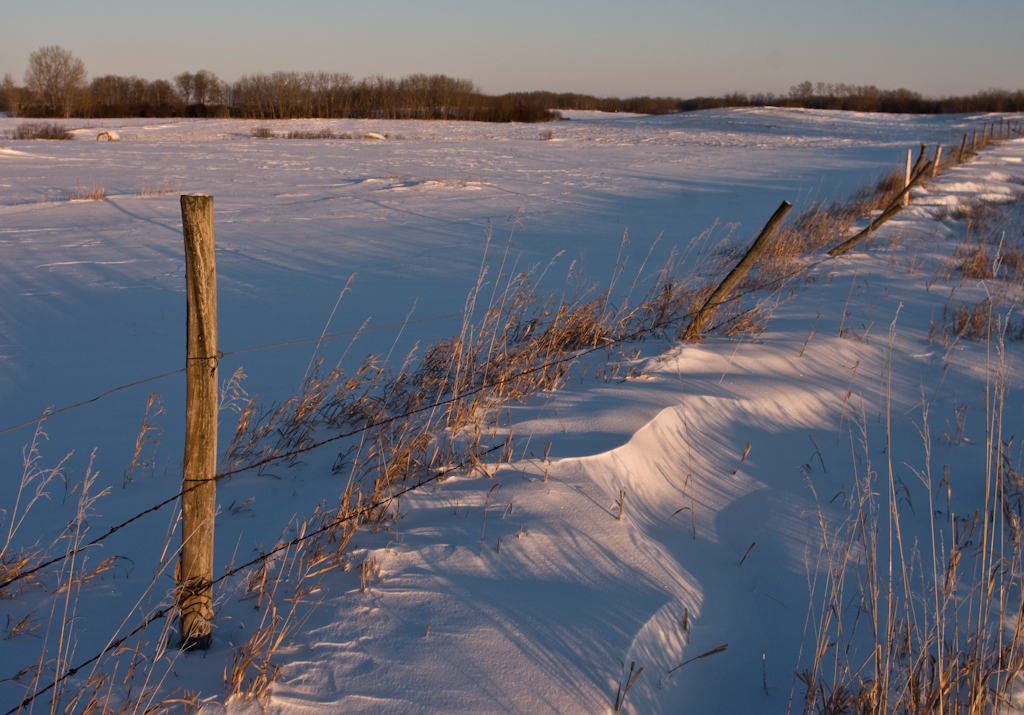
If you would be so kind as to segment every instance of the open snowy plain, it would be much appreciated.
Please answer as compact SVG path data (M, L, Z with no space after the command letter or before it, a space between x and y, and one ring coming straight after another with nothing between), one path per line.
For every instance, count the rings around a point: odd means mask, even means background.
M622 712L801 713L805 686L793 676L814 651L826 569L821 538L849 518L856 481L875 470L899 485L906 549L924 551L933 525L986 506L987 384L1004 383L1003 441L1024 435L1019 341L972 341L945 330L952 308L998 295L994 311L1019 327L1021 293L1001 280L962 279L949 261L968 229L957 208L982 199L1008 205L985 229L1021 243L1024 139L996 144L917 190L912 205L867 243L836 260L818 256L806 275L746 300L772 307L766 330L686 344L665 340L630 345L620 375L595 377L603 360L618 361L622 350L588 356L564 386L509 407L492 444L513 433L513 461L432 484L401 499L391 529L356 533L350 569L332 571L292 609L283 586L277 609L295 628L272 657L282 667L265 706L273 713L596 713L613 711L623 665L644 668L626 696ZM654 117L567 112L570 121L543 125L303 120L259 123L273 132L330 130L357 138L342 140L253 139L253 122L234 120L70 122L74 142L0 141L0 428L0 450L5 551L34 547L60 554L90 465L99 497L82 525L93 536L179 491L185 378L181 373L119 391L44 421L37 466L50 469L74 451L22 522L27 495L16 505L25 454L39 415L184 366L185 303L179 194L202 191L215 199L222 381L244 367L244 389L269 404L293 397L316 355L351 372L372 352L395 366L461 329L466 298L481 274L533 272L541 293L567 297L606 289L625 261L610 300L619 301L635 281L645 292L672 251L688 260L737 255L784 199L796 209L851 196L900 164L919 144L955 144L990 116L911 117L776 109L742 109ZM173 505L136 521L62 569L83 572L114 555L113 568L56 593L56 574L6 591L0 602L0 715L99 652L165 603L174 578L164 548L177 520ZM347 483L329 446L296 464L238 476L218 486L216 573L267 550L320 503L336 504ZM111 708L148 688L197 692L209 708L238 711L256 704L226 700L224 680L233 652L266 617L267 603L240 599L241 585L226 580L220 590L213 648L203 654L157 653L161 622L144 632L132 693L123 679L134 650L103 656ZM35 712L62 712L91 674L92 663L75 675L30 705ZM160 395L142 465L126 477L150 395ZM224 411L219 441L228 444L237 413ZM359 562L380 566L362 590ZM103 201L67 200L103 187ZM0 137L18 121L0 118ZM106 129L122 141L94 141Z

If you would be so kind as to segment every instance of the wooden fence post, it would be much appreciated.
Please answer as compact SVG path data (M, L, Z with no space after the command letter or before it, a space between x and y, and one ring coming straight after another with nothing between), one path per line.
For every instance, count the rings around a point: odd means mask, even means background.
M965 132L957 160L958 165L964 162L964 156L966 149L966 145L968 136Z
M943 147L940 142L937 146L936 151L934 162L932 168L932 178L934 178L938 175L939 167L941 162L942 152Z
M905 180L904 189L910 184L912 173L912 150L908 148L907 153ZM905 206L909 205L909 193L903 193L903 205Z
M682 340L691 341L698 339L705 325L712 317L717 308L724 302L728 295L750 270L767 248L769 240L775 233L792 207L789 202L783 201L741 260L728 275L692 319L689 325L682 333Z
M918 173L924 165L927 159L927 146L923 144L920 147L919 155L913 166L911 173L911 178Z
M182 499L182 545L177 582L180 623L180 647L184 650L206 650L211 643L214 518L216 490L218 386L218 356L216 271L214 250L213 197L195 194L181 196L186 268L186 292L187 296L186 429L184 455L183 489L187 490Z
M971 152L976 153L978 148L977 143L978 134L977 129L974 129L973 134Z
M916 185L922 181L925 175L929 173L933 166L933 162L929 161L913 177L907 186L897 195L886 209L864 229L854 236L828 252L829 257L835 257L848 251L861 242L867 239L876 229L899 213L904 205L904 199Z

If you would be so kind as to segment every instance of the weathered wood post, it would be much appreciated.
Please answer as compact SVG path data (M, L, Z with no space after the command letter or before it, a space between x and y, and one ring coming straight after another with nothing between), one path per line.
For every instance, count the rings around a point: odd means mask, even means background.
M920 183L933 166L933 162L929 161L913 177L908 185L897 195L886 209L864 229L854 236L828 252L828 256L835 257L848 251L869 237L876 229L899 213L905 205L903 199L914 187Z
M922 143L917 159L914 164L910 176L913 177L918 173L924 165L927 159L927 146Z
M977 129L974 129L973 134L971 152L976 153L978 149L977 143L978 133Z
M910 184L912 173L912 150L908 148L906 163L905 180L904 189ZM904 193L902 201L904 206L909 205L909 193Z
M934 162L932 168L932 173L931 175L933 179L938 175L939 167L941 162L942 152L943 147L940 142L937 146L936 151Z
M185 650L210 648L211 640L214 522L216 487L218 384L217 294L214 244L213 197L196 194L181 196L186 268L187 317L186 412L182 510L182 542L177 585L180 622L180 647Z
M784 201L769 220L742 259L726 277L693 318L688 326L681 334L681 338L686 341L698 340L706 324L713 316L718 307L724 302L728 295L747 274L767 248L771 239L792 207L789 202Z
M965 132L963 139L960 149L957 161L958 165L959 164L963 163L965 153L968 136Z

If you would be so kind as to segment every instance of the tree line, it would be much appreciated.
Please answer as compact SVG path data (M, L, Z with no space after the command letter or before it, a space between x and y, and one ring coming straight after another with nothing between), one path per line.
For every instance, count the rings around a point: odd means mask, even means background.
M15 116L100 118L121 117L234 117L250 119L340 118L423 119L538 122L562 118L557 110L588 110L658 114L726 107L771 106L899 113L1024 112L1024 91L986 90L964 97L928 98L906 89L882 90L874 86L802 82L792 87L787 95L734 93L716 97L677 98L663 97L601 98L586 94L537 91L485 96L471 80L417 73L397 80L377 75L356 81L350 74L322 72L280 72L247 74L229 84L210 71L182 72L170 80L149 81L135 76L104 75L88 81L84 63L59 46L48 46L31 53L22 86L8 72L0 83L0 110Z
M561 119L560 115L524 96L491 96L483 94L471 80L438 75L415 74L399 79L375 76L356 81L350 74L321 72L279 72L246 74L233 83L224 82L212 71L183 72L168 80L149 81L135 76L104 75L88 81L84 63L59 46L48 46L31 53L21 87L8 72L0 83L0 111L23 117L107 118L112 117L235 117L253 119L328 118L437 119L505 122L514 121L534 122Z
M938 114L980 112L1024 112L1024 89L1013 92L999 89L987 89L968 96L955 96L940 98L928 98L907 89L883 90L873 85L836 84L806 81L791 87L788 94L759 93L749 94L737 92L715 97L676 98L660 97L602 98L577 93L529 92L512 95L525 102L536 103L554 110L592 110L608 112L628 112L644 114L661 114L729 107L769 106L888 113Z

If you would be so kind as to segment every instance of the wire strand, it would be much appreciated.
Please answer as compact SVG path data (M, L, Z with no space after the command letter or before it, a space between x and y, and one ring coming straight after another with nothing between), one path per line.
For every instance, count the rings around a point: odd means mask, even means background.
M473 389L417 409L374 422L296 450L273 455L246 466L215 475L212 481L219 481L230 476L252 470L270 463L304 454L329 444L408 417L448 405L491 388L519 379L527 375L575 360L597 351L607 349L615 345L634 340L654 329L646 328L615 339L608 339L602 344L530 368L490 383L485 383ZM109 529L109 531L78 548L19 573L0 584L0 591L12 584L79 553L103 541L121 529L149 513L153 513L207 482L202 481L182 490L154 506ZM747 295L784 282L831 259L824 258L793 272L782 276L766 284L740 292L739 295ZM693 316L697 311L679 316L678 320L683 321ZM712 326L709 330L721 327L720 323Z
M448 474L466 466L467 460L439 471L432 476L372 504L335 519L310 533L279 545L270 551L247 563L229 570L210 583L211 587L232 576L258 563L267 561L280 551L290 548L353 519L379 508L388 506L391 502L404 495L443 478ZM133 636L155 621L167 616L175 608L167 607L158 610L125 636L108 644L101 652L76 666L57 678L45 688L26 697L16 706L4 714L11 715L32 702L38 697L44 694L66 679L75 675L83 668L96 661L108 652L118 648ZM487 449L483 454L488 454L504 446L500 444Z
M488 309L477 309L479 310L433 317L400 323L396 323L350 331L325 335L318 337L268 344L219 353L218 358L275 348L327 340L411 325L469 316ZM113 388L91 399L44 413L37 418L0 430L0 435L32 425L61 413L91 404L115 392L182 373L187 369L183 368L178 370L147 378Z

